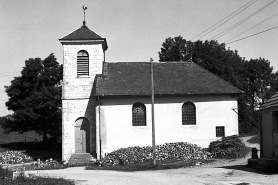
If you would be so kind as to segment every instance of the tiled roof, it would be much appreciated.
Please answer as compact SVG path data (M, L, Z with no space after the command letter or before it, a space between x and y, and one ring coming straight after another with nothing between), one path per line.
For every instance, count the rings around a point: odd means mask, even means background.
M67 35L60 39L58 40L88 40L103 39L103 38L91 30L85 25L82 25L80 28L73 32Z
M158 63L154 63L154 87L156 95L190 95L213 94L241 94L243 92L229 83L218 77L193 62L160 62ZM96 80L96 88L95 90L96 96L107 96L130 95L151 95L151 85L150 62L122 62L120 63L104 63L104 69L103 76L98 76Z
M100 41L104 44L103 45L104 50L107 50L108 46L105 38L103 38L91 30L84 24L80 27L80 28L73 32L67 35L60 39L58 40L61 41L72 41L89 40L93 40Z
M269 109L274 108L278 108L278 93L277 93L274 95L267 101L262 105L261 106L259 110L260 110L260 111Z

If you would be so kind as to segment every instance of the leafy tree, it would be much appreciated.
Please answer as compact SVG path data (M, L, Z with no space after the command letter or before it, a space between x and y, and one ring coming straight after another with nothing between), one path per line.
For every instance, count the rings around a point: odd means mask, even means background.
M182 61L187 62L191 58L193 62L198 64L216 75L231 83L235 86L241 89L243 88L242 79L244 72L245 62L246 62L243 58L239 56L237 51L227 50L225 44L219 44L216 40L208 41L203 41L205 42L199 40L195 42L187 41L180 36L172 38L167 38L163 44L161 50L159 54L160 61Z
M162 45L161 52L159 52L159 55L160 61L187 61L189 58L189 50L187 46L188 45L188 41L184 40L182 36L177 36L179 37L171 38L167 38L163 44Z
M2 121L2 126L7 132L16 131L21 132L21 133L33 130L39 134L43 135L43 141L47 141L48 136L55 137L61 136L61 97L62 91L61 87L62 75L62 66L57 61L53 53L43 60L39 58L31 58L25 61L25 66L21 72L21 76L15 77L10 86L4 86L9 99L6 103L7 108L15 113L7 117L3 123Z
M172 38L167 38L163 44L159 55L160 61L182 61L186 62L190 59L201 66L235 86L244 91L244 96L240 97L238 102L239 106L239 119L240 133L244 133L253 132L257 127L258 116L256 109L278 90L278 72L272 73L273 69L268 61L260 58L248 61L238 55L237 50L226 49L226 45L224 43L220 44L215 40L207 41L201 41L199 40L195 42L187 41L180 36Z
M275 79L271 79L274 77L273 71L273 67L271 67L269 62L264 59L261 58L257 59L252 59L247 63L245 68L246 74L246 82L245 95L247 100L248 100L251 111L252 110L258 109L260 105L264 103L266 99L268 99L271 94L271 82Z

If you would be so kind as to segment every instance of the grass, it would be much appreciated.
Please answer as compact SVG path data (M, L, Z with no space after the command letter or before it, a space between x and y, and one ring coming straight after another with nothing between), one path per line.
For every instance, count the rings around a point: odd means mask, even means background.
M34 132L29 132L22 134L14 132L9 134L5 134L3 129L0 126L0 153L9 150L20 151L25 153L32 157L35 160L39 159L44 160L51 158L60 162L61 158L61 147L59 150L59 146L53 147L53 143L42 144L42 137ZM47 178L43 177L27 178L22 176L12 181L13 172L6 169L2 169L0 166L0 184L3 185L32 185L30 184L37 185L74 185L74 182L72 181L59 178ZM45 166L39 170L54 169L59 169L66 168L67 166L60 164L56 166ZM35 165L31 166L26 166L26 170L33 170L35 167Z
M74 185L74 183L73 181L60 178L41 177L26 178L26 177L21 176L13 180L12 178L13 174L14 173L6 169L1 169L0 167L0 184L3 185Z
M9 150L17 151L21 151L26 154L32 157L34 160L35 161L38 159L42 160L46 160L50 158L55 159L53 160L61 161L62 155L61 149L54 149L50 146L46 146L41 142L17 142L15 143L10 143L0 144L0 152L3 152Z
M5 134L3 129L2 129L0 125L0 152L3 152L8 150L21 151L32 157L35 160L39 159L42 160L46 160L50 158L55 159L53 160L61 161L62 157L61 147L59 146L54 146L51 142L47 144L43 144L41 141L43 137L34 132L27 132L23 134L17 133L18 132L13 132L9 134Z
M3 129L0 125L0 144L10 143L14 143L21 142L19 143L28 142L33 142L37 141L38 142L42 140L42 136L33 131L28 132L21 134L17 132L12 132L8 134L5 134Z
M134 164L124 165L118 165L112 166L114 165L104 166L99 166L99 164L91 164L86 167L87 170L105 170L122 171L126 171L130 172L137 171L156 170L171 169L184 168L189 167L196 166L196 163L207 164L211 163L215 161L214 159L210 159L206 160L202 160L186 161L175 161L171 160L167 161L158 161L156 165L155 164L154 166L152 161L138 163Z
M25 171L36 170L51 170L64 169L68 168L68 165L66 164L49 165L44 165L46 164L38 166L37 164L33 164L31 165L25 165ZM8 169L19 171L23 171L23 166L21 165L22 166L11 167Z

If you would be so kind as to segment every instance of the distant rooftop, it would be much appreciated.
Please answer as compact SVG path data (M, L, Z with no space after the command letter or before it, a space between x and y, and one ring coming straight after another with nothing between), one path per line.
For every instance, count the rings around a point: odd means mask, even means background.
M267 101L262 105L261 106L259 110L260 110L260 111L274 108L278 108L278 93L277 93L274 95Z

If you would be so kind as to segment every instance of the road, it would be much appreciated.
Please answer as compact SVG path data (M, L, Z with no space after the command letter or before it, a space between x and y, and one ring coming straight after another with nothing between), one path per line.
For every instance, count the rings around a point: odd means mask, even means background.
M199 166L196 166L188 168L173 169L167 170L147 171L131 172L123 172L99 170L85 170L85 167L77 167L59 170L35 171L26 171L29 173L43 176L60 177L74 180L77 185L149 185L178 185L182 184L195 185L245 185L273 185L278 184L278 174L265 174L257 172L255 170L244 167L247 163L247 158L243 159L217 162L216 163ZM252 146L248 142L247 146ZM254 147L258 147L258 145L252 145ZM245 138L245 143L246 141L248 138Z

